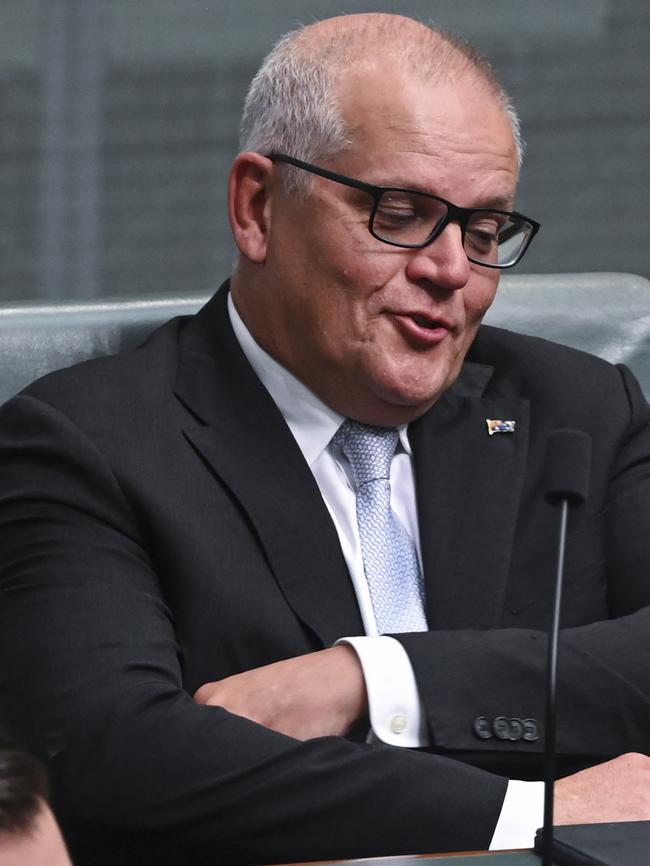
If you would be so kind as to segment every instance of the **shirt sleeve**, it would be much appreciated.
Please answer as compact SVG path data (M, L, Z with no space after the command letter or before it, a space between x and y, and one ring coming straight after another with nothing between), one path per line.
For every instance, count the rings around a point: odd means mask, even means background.
M409 657L400 643L393 638L383 636L362 636L341 638L337 643L346 643L353 647L359 659L365 679L368 698L371 728L376 737L389 745L412 748L429 746L429 739L426 727L426 717L422 710L417 686Z
M536 830L543 825L544 783L540 781L531 781L510 780L502 806L498 821L488 850L504 850L518 848L532 848Z

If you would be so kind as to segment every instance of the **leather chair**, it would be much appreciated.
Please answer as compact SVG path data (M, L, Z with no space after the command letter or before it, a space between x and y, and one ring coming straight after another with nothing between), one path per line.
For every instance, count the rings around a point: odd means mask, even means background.
M639 378L646 396L650 397L650 282L642 277L626 274L504 275L495 302L486 317L487 323L539 336L591 352L612 361L627 363ZM109 354L139 344L157 325L174 316L191 314L207 300L208 295L154 297L143 299L110 299L80 303L0 304L0 403L37 378L48 372L96 356Z
M139 299L114 298L87 302L17 303L0 304L0 404L31 382L47 373L91 358L115 353L123 349L137 346L158 326L175 316L192 314L208 299L208 295L189 295L176 297L164 296Z
M521 275L506 276L502 279L496 299L485 318L486 323L541 337L586 351L616 363L626 363L639 379L646 397L650 400L650 281L642 276L620 273L582 273L577 274Z

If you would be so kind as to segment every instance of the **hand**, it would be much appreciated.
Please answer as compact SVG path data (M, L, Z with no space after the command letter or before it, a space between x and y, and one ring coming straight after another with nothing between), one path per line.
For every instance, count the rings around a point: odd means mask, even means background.
M602 764L591 767L556 782L554 792L554 824L572 824L646 820L650 819L650 758L642 754L628 753Z
M356 722L368 716L367 697L364 677L356 653L350 646L343 644L328 649L289 659L241 673L216 682L206 683L197 690L193 698L199 704L217 706L290 736L303 740L326 735L345 736Z

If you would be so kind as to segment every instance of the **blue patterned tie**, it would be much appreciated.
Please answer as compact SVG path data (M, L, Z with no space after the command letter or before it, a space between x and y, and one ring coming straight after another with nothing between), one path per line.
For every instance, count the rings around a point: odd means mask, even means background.
M379 633L421 631L427 629L424 607L424 588L414 543L391 507L390 465L399 439L397 429L367 426L348 419L339 429L331 442L341 448L351 465L356 487L356 510L364 568Z

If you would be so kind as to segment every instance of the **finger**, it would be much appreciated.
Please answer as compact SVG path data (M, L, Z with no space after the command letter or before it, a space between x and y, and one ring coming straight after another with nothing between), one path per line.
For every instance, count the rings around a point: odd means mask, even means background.
M208 682L199 687L194 694L193 697L194 702L204 705L209 704L212 696L216 690L217 683L212 682Z

